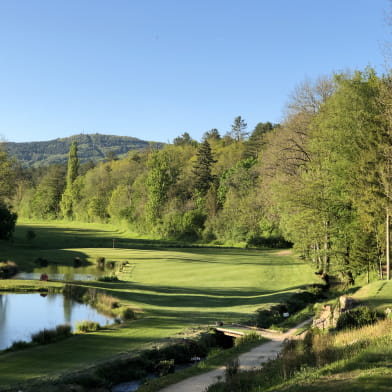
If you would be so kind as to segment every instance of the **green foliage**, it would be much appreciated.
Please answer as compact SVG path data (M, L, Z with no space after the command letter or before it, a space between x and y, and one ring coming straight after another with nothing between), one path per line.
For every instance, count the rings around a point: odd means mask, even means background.
M252 132L249 138L246 143L246 148L244 152L244 158L252 158L257 159L259 156L263 147L265 146L266 142L266 135L280 125L270 123L269 121L265 123L258 123Z
M68 163L66 181L66 187L61 199L60 206L63 217L70 219L73 217L73 207L74 193L73 184L77 177L79 172L79 167L80 165L77 153L77 142L73 141L70 147L68 158Z
M11 261L4 262L0 261L0 279L5 279L10 278L13 276L18 273L19 269L16 263Z
M113 275L108 275L110 276L102 276L98 277L98 281L103 282L118 282L119 280L117 276Z
M16 181L15 183L16 175L16 169L14 160L10 158L9 153L7 152L3 143L0 143L0 203L10 199L14 193L16 188Z
M41 344L49 344L54 343L60 340L62 340L72 335L71 330L71 326L68 324L59 325L53 329L45 329L31 335L32 343Z
M257 311L256 322L256 326L262 328L269 328L273 325L279 324L283 320L282 311L279 307L274 306L269 309L261 309Z
M239 361L236 357L235 359L231 359L226 365L225 371L225 375L226 381L228 381L232 380L232 378L238 374L239 370Z
M17 219L17 215L16 213L11 211L9 207L5 205L0 202L0 240L8 240L12 238L14 232Z
M168 198L169 187L176 182L178 174L178 169L174 162L175 158L172 150L163 150L154 152L151 154L147 163L148 167L150 168L148 176L146 180L147 194L148 200L146 206L146 215L147 221L151 224L156 223L158 219L162 217L163 207Z
M241 116L236 116L238 117L235 117L234 121L231 127L232 128L231 133L232 138L238 142L244 140L248 133L245 131L247 127L247 123L245 121Z
M36 189L31 203L31 207L33 216L39 219L57 219L60 215L60 204L65 185L65 167L63 166L53 165L48 168L47 173L43 176Z
M131 320L136 318L135 313L131 308L127 307L122 307L118 309L117 315L123 320Z
M174 138L173 143L174 145L179 146L190 145L194 145L198 143L190 137L189 133L186 132L181 135L181 136Z
M204 140L204 142L200 144L196 156L196 161L193 167L193 173L195 176L195 183L194 188L196 193L203 197L205 196L215 178L212 174L212 165L217 162L213 157L211 147L208 140Z
M95 332L99 330L101 328L99 323L91 321L83 320L84 321L77 322L76 325L76 332L80 333L84 333Z
M379 317L376 311L367 306L361 306L345 312L340 315L336 327L337 330L341 330L351 328L358 328L367 325L376 323Z

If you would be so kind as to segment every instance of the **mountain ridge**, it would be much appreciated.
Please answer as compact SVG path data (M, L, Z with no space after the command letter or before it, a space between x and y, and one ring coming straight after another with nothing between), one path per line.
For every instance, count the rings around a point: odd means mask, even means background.
M72 142L76 141L78 145L78 156L81 163L85 163L89 161L97 162L105 159L109 153L119 158L123 157L131 150L141 150L149 148L158 149L162 148L165 143L141 140L135 137L110 135L95 133L93 134L78 134L63 138L58 138L47 141L27 142L5 142L4 145L10 156L14 157L25 167L38 167L53 164L61 164L67 162L69 149Z

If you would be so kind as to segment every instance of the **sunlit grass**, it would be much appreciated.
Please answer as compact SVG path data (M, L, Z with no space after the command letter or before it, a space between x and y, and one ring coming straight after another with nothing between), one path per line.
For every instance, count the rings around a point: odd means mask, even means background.
M121 304L136 310L137 319L83 336L79 336L45 347L39 347L12 353L2 354L0 362L0 385L24 380L42 375L50 375L86 366L122 353L133 353L143 348L158 344L188 328L211 325L217 321L234 322L248 320L259 306L281 302L292 293L305 285L316 282L318 278L309 266L297 260L290 253L240 249L204 248L163 248L164 242L131 238L127 232L121 232L110 226L72 223L23 223L18 226L13 244L0 243L0 251L10 260L17 262L22 269L29 270L36 266L34 260L41 257L59 265L72 265L76 256L85 263L95 264L97 257L104 257L106 261L125 262L132 264L129 274L122 282L87 282L83 284L105 290L108 294L118 298ZM32 281L28 282L14 282L25 289L49 286L58 289L62 283ZM13 281L0 282L0 289L13 288ZM27 239L26 232L33 229L37 236L32 240Z

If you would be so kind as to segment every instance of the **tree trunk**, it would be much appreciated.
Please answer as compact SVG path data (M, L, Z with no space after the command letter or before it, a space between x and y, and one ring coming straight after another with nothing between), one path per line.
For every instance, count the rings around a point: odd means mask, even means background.
M389 280L390 280L390 219L389 208L387 208L386 213L386 279Z
M330 248L330 244L329 225L329 221L326 221L325 224L325 228L324 247L324 263L323 267L324 273L328 274L329 273L330 261L330 256L329 252Z

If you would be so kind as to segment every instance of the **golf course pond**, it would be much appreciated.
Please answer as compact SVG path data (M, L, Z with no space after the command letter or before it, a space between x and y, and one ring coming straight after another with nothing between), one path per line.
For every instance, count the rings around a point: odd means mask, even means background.
M63 281L90 281L95 280L101 276L107 274L104 269L98 269L96 265L88 266L84 266L76 267L70 266L52 265L52 264L45 267L39 267L35 268L30 272L21 272L14 276L13 279L38 280L42 274L46 274L50 280Z
M102 326L114 323L112 318L100 313L90 305L77 302L60 294L49 294L31 293L27 294L3 293L0 296L0 350L8 348L16 341L31 342L31 335L45 329L52 329L61 324L70 324L73 331L77 322L86 320L97 322Z

